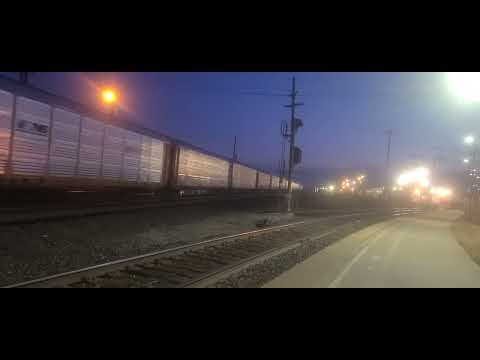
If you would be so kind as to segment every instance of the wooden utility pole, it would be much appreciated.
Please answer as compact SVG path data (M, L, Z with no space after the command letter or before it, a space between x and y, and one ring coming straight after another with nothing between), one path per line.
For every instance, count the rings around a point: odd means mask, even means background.
M291 213L292 205L291 207L292 199L292 175L294 164L295 136L298 126L296 117L295 116L296 107L304 105L301 103L297 103L296 100L298 93L296 89L296 84L295 77L293 77L292 82L292 90L290 95L291 101L290 105L286 105L287 108L291 108L291 122L289 138L290 138L290 153L289 157L288 180L288 190L287 211Z
M233 155L233 160L236 161L238 160L238 157L236 149L237 141L237 136L235 136L234 140Z

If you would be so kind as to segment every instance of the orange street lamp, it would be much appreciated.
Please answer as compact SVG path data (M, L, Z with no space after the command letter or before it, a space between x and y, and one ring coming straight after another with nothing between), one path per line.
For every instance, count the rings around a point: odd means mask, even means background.
M112 121L115 115L116 105L118 98L116 91L111 88L106 88L101 91L101 99L103 102L107 107L109 111L109 115Z
M109 105L114 104L117 100L117 95L115 91L111 89L104 89L102 92L102 98L103 102Z

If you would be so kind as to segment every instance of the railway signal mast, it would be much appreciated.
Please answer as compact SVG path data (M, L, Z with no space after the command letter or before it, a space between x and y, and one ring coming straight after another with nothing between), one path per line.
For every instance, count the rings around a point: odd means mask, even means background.
M291 109L291 117L290 134L286 134L290 139L290 153L289 157L288 180L287 212L291 212L292 208L292 177L293 167L297 164L301 162L301 149L295 146L295 136L299 128L303 126L303 122L295 116L295 111L298 106L303 106L303 103L297 103L296 99L298 95L298 91L296 89L296 81L294 76L292 82L292 91L290 95L291 101L289 105L284 106Z

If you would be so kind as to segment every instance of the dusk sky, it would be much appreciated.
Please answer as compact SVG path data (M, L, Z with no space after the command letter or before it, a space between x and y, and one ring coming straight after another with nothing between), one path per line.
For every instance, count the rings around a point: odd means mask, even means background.
M393 128L392 160L395 167L415 155L430 161L439 151L445 159L444 163L451 167L461 167L463 134L476 131L480 120L480 106L461 104L449 91L444 73L36 73L32 79L34 85L92 106L98 106L94 85L113 84L118 87L123 109L135 122L222 155L231 156L234 136L238 136L238 152L240 161L267 169L277 170L281 152L280 121L289 119L289 110L283 106L289 102L288 97L248 95L244 92L286 93L290 90L292 76L296 75L298 88L302 96L298 99L306 104L299 109L298 115L304 122L297 141L304 153L302 168L360 168L385 166L386 129Z

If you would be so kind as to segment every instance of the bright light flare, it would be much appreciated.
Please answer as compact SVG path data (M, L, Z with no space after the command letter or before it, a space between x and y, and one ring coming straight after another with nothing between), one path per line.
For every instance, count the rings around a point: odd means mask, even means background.
M102 91L102 99L104 103L108 104L112 104L116 102L117 100L117 95L115 91L111 89L106 89Z
M480 101L480 72L451 72L447 74L448 85L451 90L461 101L468 102L476 102Z
M467 164L471 161L470 160L466 158L462 161L466 164Z
M403 173L398 177L397 181L397 185L402 186L406 186L414 184L415 185L419 185L423 187L427 187L430 185L429 174L429 170L426 168L420 167L422 168L417 168Z
M419 181L419 185L423 187L425 187L425 188L430 186L430 181L427 179L422 179Z
M442 198L450 197L452 194L452 190L448 188L444 187L433 187L430 192L431 192L431 194L439 197Z
M468 145L472 145L475 141L475 137L473 135L469 135L464 138L464 143Z

